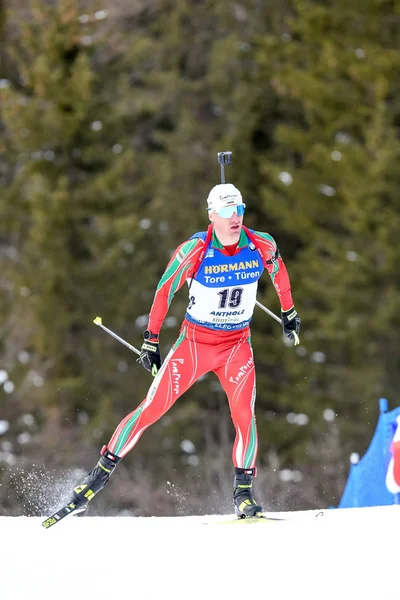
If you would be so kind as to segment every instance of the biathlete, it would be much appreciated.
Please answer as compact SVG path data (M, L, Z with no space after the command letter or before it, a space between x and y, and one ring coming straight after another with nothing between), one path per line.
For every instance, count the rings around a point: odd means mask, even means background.
M234 471L233 500L236 514L240 517L251 517L261 515L262 509L253 496L252 485L255 474L258 443L255 410L256 387L254 361L249 327L255 306L258 281L264 270L268 271L280 301L283 331L295 345L299 343L300 320L294 307L288 273L274 240L269 234L249 230L242 224L245 208L240 191L233 184L218 184L211 190L207 200L210 225L207 232L196 233L175 250L158 285L150 313L138 362L155 376L154 380L143 402L120 422L107 445L101 451L100 460L79 486L74 489L69 504L79 510L83 510L98 491L103 488L119 461L134 448L145 430L164 415L181 395L206 373L211 371L216 374L227 396L231 415L236 434L232 455ZM162 364L159 347L159 334L174 294L186 281L189 288L189 302L179 336Z

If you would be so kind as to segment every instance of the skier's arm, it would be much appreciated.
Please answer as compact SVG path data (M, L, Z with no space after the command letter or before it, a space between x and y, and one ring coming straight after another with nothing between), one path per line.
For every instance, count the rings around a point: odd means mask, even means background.
M179 290L191 274L204 245L204 241L199 238L194 238L186 241L175 250L167 266L165 271L158 284L149 316L148 326L148 330L155 334L159 333L173 297L175 293Z
M261 250L266 261L272 261L267 263L266 267L276 291L279 299L282 311L287 311L293 307L294 303L292 298L290 280L286 267L277 247L277 245L273 237L266 233L254 232L254 234L258 246Z

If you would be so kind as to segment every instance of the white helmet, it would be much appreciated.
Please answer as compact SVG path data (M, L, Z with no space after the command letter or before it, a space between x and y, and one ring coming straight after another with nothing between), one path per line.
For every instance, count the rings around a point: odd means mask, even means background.
M219 184L213 187L210 192L207 199L208 211L213 212L218 212L221 208L234 205L244 204L241 193L234 185L230 183L224 184Z

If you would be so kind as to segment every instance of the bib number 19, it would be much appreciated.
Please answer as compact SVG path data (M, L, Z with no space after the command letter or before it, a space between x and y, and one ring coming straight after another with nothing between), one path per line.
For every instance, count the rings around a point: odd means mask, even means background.
M220 297L219 306L220 309L223 309L227 307L232 308L237 308L240 304L242 300L243 288L227 288L217 293Z

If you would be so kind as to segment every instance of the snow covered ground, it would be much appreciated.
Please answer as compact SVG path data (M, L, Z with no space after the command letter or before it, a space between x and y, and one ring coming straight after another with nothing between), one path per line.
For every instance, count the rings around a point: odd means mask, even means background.
M30 597L45 600L114 600L229 600L244 598L251 600L400 600L399 565L400 506L374 508L329 510L316 517L317 511L282 513L292 520L277 522L220 524L221 517L214 516L202 517L141 518L125 517L70 517L48 530L41 527L41 517L0 517L0 600L25 600Z

